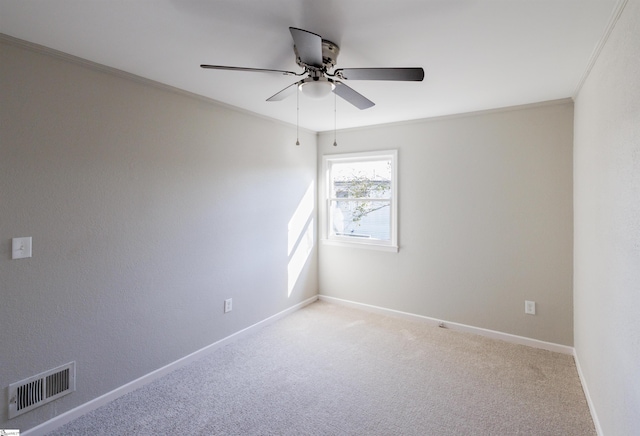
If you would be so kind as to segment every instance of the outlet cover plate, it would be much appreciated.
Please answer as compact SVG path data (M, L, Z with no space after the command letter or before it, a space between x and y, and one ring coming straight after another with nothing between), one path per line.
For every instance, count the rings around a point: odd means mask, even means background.
M536 311L536 309L535 302L526 300L525 303L525 314L535 315Z

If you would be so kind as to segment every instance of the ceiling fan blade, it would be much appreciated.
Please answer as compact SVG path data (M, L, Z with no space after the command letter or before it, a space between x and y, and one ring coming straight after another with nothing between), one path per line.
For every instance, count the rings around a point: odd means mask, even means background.
M344 69L337 69L334 74L339 77L346 80L379 80L402 81L422 81L424 78L424 72L423 68L346 68Z
M281 70L268 69L264 69L244 67L223 66L215 65L210 65L202 64L200 68L209 69L226 70L235 71L258 72L269 72L278 73L286 75L294 75L298 76L304 74L302 73L299 74L294 72Z
M288 86L282 90L267 99L266 101L279 101L283 100L292 95L296 92L297 86L302 82L297 82Z
M292 27L289 27L294 42L298 57L305 64L320 68L323 66L322 47L322 40L321 36L305 30Z
M375 105L374 103L348 86L339 81L335 81L336 88L333 91L334 93L353 105L362 110L369 108Z

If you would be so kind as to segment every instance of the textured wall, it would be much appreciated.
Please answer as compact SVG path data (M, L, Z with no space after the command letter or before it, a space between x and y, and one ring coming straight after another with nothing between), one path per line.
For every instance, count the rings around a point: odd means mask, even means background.
M572 345L572 134L573 104L569 100L544 105L338 132L338 148L332 147L333 133L321 134L318 155L376 149L399 149L399 253L392 253L319 245L320 294L565 345ZM537 316L524 315L524 299L537 301Z
M575 218L575 344L576 352L603 434L608 435L640 435L640 141L640 1L629 0L575 101L575 192L574 196Z
M19 428L25 430L317 294L317 279L315 246L289 296L289 222L307 191L315 188L316 166L315 135L304 131L301 141L309 146L295 147L295 128L238 112L194 97L0 41L0 325L0 428ZM74 359L77 363L77 392L7 422L7 385ZM33 258L11 261L11 237L33 236ZM223 299L233 297L233 312L223 315Z

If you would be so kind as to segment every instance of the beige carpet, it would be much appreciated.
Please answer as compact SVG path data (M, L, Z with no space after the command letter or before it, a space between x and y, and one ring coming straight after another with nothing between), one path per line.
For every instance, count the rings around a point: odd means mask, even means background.
M323 302L317 302L248 337L239 340L142 388L128 394L58 429L54 435L377 435L595 435L595 431L572 357L430 326L421 323L369 313Z

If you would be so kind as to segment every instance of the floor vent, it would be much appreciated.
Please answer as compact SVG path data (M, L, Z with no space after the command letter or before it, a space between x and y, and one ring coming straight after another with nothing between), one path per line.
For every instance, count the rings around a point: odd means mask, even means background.
M24 380L9 385L9 407L8 414L10 419L22 414L74 391L75 391L75 361L56 368L28 378Z

